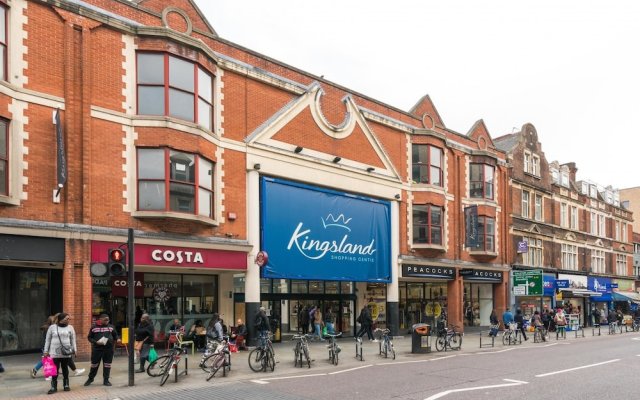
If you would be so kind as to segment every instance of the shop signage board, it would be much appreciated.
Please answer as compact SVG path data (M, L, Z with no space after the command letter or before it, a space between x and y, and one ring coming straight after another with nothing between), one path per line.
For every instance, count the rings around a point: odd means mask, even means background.
M555 283L556 288L560 289L563 288L569 288L569 280L556 280Z
M435 278L453 280L456 276L456 269L452 267L431 266L427 265L409 264L402 264L402 277L408 277Z
M376 282L387 283L391 281L391 202L274 178L261 177L261 249L269 252L269 259L262 269L262 278Z
M484 281L493 282L502 282L503 275L502 271L489 270L481 269L459 269L459 275L463 277L464 280Z
M543 274L542 270L514 270L512 273L513 291L514 295L525 296L542 296L543 292Z

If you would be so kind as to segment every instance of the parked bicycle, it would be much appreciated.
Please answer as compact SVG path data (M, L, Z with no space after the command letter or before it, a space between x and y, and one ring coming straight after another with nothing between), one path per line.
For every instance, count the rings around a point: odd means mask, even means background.
M453 350L460 350L462 342L462 337L461 333L457 332L455 328L459 329L459 327L452 325L448 325L450 327L439 330L437 334L436 345L436 351L446 351L447 347Z
M201 368L206 372L208 372L207 381L213 378L218 371L222 368L222 373L224 377L231 368L229 345L228 342L228 338L224 338L218 345L216 349L207 357L201 362Z
M634 332L638 332L640 329L640 319L634 319L632 322L632 329Z
M311 368L311 358L310 358L308 342L312 335L306 334L301 335L294 335L292 339L296 341L294 348L294 367L298 366L302 367L305 361L309 368Z
M168 379L172 371L175 375L175 380L177 383L178 375L178 365L184 352L183 348L179 346L178 342L176 342L166 355L161 356L147 366L147 374L152 377L161 377L160 386L164 385ZM185 360L185 369L184 374L188 373L187 365Z
M534 343L537 343L547 341L547 337L548 333L544 326L536 326L534 332Z
M512 345L518 343L519 339L518 334L519 336L519 332L516 321L508 324L508 328L504 331L502 339L503 345Z
M381 332L381 338L379 342L379 354L384 356L386 359L390 354L395 361L396 355L395 350L391 339L389 335L391 330L387 329L381 329L379 328L374 331L377 332Z
M249 365L252 371L256 372L267 371L267 370L274 371L276 362L275 359L275 352L274 352L271 339L273 335L269 334L260 340L264 340L265 344L257 347L249 353L248 360Z
M362 338L360 337L355 337L356 343L355 350L356 348L356 353L355 357L361 361L364 361L363 357L362 342Z
M337 343L336 338L341 336L343 334L340 332L336 334L326 334L325 337L329 339L330 343L326 346L329 350L329 360L333 365L338 365L339 359L338 355L341 350Z
M618 329L618 322L616 321L613 321L609 322L609 334L615 334L617 329Z

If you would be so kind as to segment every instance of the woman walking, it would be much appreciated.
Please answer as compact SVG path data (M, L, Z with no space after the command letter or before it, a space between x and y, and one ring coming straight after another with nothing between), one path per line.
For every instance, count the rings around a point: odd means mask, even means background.
M63 385L64 391L70 391L69 380L69 361L73 355L77 353L76 334L73 326L69 324L70 318L69 314L63 312L58 315L58 319L57 323L50 326L47 331L43 356L51 356L58 370L62 368L63 380ZM57 392L58 376L54 376L51 380L51 387L47 394L52 394Z
M148 359L150 348L153 347L154 335L154 328L149 315L145 313L146 314L142 314L140 322L135 331L135 343L136 341L135 351L139 351L140 365L139 369L135 372L145 372L145 364Z

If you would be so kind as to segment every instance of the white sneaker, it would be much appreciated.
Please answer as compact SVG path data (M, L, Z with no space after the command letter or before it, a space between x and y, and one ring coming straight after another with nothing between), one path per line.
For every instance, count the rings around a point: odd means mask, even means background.
M83 374L85 371L85 369L83 368L77 368L75 372L75 376L79 376Z
M373 342L376 343L380 341L378 339L374 339Z
M52 378L50 377L46 377L45 380L47 381L51 381Z

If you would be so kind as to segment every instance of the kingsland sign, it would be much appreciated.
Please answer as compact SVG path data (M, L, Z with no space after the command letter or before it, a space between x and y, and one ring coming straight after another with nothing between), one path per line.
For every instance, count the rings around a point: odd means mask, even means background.
M390 282L390 206L389 202L333 191L287 181L263 177L261 184L261 222L262 250L269 252L269 261L263 270L263 278L314 279L353 281Z

